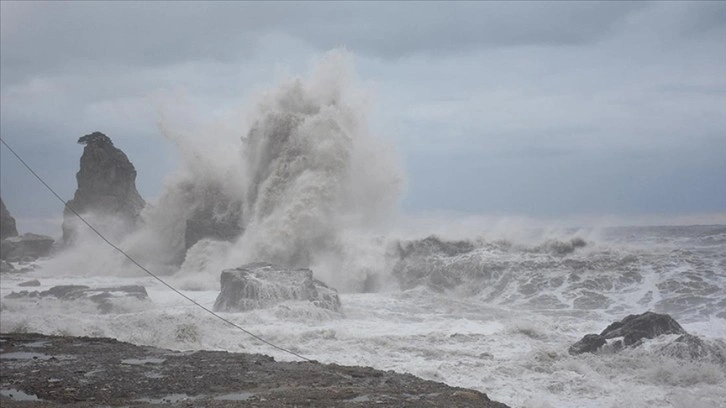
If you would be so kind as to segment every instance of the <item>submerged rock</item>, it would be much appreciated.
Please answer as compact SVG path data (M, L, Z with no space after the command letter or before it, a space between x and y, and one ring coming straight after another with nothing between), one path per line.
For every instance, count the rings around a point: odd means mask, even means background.
M16 226L16 220L12 217L1 198L0 199L0 240L10 237L18 236L18 232Z
M116 299L129 298L145 301L149 300L147 292L144 286L138 285L129 285L110 287L93 288L83 285L59 285L51 288L45 291L30 291L12 292L5 297L9 299L36 298L46 298L50 297L62 300L75 300L84 299L89 300L97 304L99 309L107 314L112 308L112 301Z
M599 334L588 334L569 348L569 353L573 355L589 352L594 352L598 350L610 339L622 338L621 343L616 348L624 346L629 347L634 347L639 345L643 339L652 339L661 335L670 334L678 334L687 335L687 332L670 316L666 314L659 314L651 312L646 312L639 315L630 315L620 321L612 323L608 326Z
M438 255L450 257L470 252L475 249L475 245L468 241L446 241L432 235L424 239L398 243L396 249L397 253L402 259L414 257L425 257L433 255Z
M712 343L706 341L696 336L689 334L685 334L680 336L674 341L662 347L659 351L660 354L687 360L696 360L707 361L726 366L726 345L723 341Z
M313 278L313 272L309 269L285 269L266 263L253 263L234 269L229 269L222 272L221 277L221 291L216 300L214 306L214 311L244 311L269 307L285 301L307 301L318 307L338 312L340 308L340 301L336 290Z
M534 249L545 252L549 252L556 255L567 255L573 253L576 249L581 248L587 246L587 242L581 238L577 237L567 241L553 240L549 240L540 246Z
M601 348L602 346L606 344L606 340L603 336L596 334L587 334L579 341L571 346L568 351L571 355L575 355L580 354L587 352L594 352Z
M25 234L4 239L0 243L0 258L8 262L31 261L49 255L52 249L54 241L51 237L30 233Z
M121 222L121 232L125 232L136 226L139 221L140 213L145 206L145 202L138 192L135 185L136 170L124 152L114 146L110 138L99 131L79 138L78 144L85 144L84 152L80 160L80 169L76 175L78 186L73 198L67 204L80 214L93 214L99 216L101 220L113 219L115 223ZM63 234L63 243L69 243L73 240L77 223L75 215L66 207L64 211ZM108 229L108 226L99 225L101 229Z
M475 250L474 244L468 241L447 241L434 236L430 236L424 239L396 243L389 249L389 254L393 259L394 265L392 271L393 276L398 280L402 289L409 289L423 284L435 290L451 289L462 285L479 273L479 264L463 256Z

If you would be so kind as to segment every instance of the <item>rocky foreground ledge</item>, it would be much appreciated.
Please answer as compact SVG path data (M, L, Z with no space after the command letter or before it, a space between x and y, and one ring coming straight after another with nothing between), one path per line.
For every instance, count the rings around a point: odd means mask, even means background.
M41 407L65 404L70 407L115 406L144 406L159 405L175 407L203 406L210 407L412 407L430 406L507 408L504 404L492 401L484 393L424 380L412 375L381 371L365 367L352 367L306 362L277 362L269 356L215 351L178 352L149 347L142 347L107 338L63 337L34 334L0 334L0 406L5 407Z

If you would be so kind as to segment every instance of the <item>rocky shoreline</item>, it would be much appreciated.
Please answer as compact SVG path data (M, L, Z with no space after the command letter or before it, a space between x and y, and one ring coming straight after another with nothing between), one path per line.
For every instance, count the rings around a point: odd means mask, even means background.
M381 371L366 367L353 367L313 362L278 362L269 356L218 351L177 352L151 347L143 347L106 338L68 337L13 333L0 335L0 361L2 375L0 381L0 402L3 407L43 407L61 404L71 407L116 406L151 406L161 404L172 407L204 406L209 407L417 407L428 406L506 408L504 404L492 401L484 393L424 380L409 374Z

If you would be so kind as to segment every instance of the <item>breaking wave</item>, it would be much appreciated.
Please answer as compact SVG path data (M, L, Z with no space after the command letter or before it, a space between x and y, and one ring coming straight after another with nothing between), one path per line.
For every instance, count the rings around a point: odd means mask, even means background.
M182 167L170 177L158 202L143 211L144 227L126 240L125 245L133 255L161 270L180 270L175 276L189 288L215 287L222 268L235 267L247 262L264 261L291 267L316 267L323 277L345 288L349 281L338 268L346 264L351 231L368 229L395 213L404 182L398 159L391 146L368 130L369 95L357 82L350 53L338 50L325 54L308 77L287 79L272 89L259 94L247 116L248 127L238 123L193 131L188 127L176 129L172 121L162 123L162 131L177 147L183 162ZM233 132L216 130L234 128Z

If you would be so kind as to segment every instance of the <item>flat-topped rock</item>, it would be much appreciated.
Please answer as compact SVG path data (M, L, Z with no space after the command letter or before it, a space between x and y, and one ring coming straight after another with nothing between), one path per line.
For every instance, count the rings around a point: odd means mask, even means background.
M69 301L83 299L89 300L97 304L99 309L103 312L107 313L112 310L114 300L124 298L130 298L143 301L149 301L147 292L144 286L138 285L128 285L112 287L105 287L93 288L83 285L58 285L44 291L29 291L25 290L18 292L12 292L5 297L9 299L38 298L52 298ZM22 283L18 286L25 286Z
M216 300L214 307L214 311L245 311L270 307L285 301L296 301L309 302L318 307L338 312L340 308L340 301L336 290L315 279L310 269L286 269L267 263L252 263L233 269L224 270L221 275L221 291Z
M10 237L0 241L0 258L9 262L30 261L50 255L54 242L53 238L48 236L30 233L26 233L22 235Z

